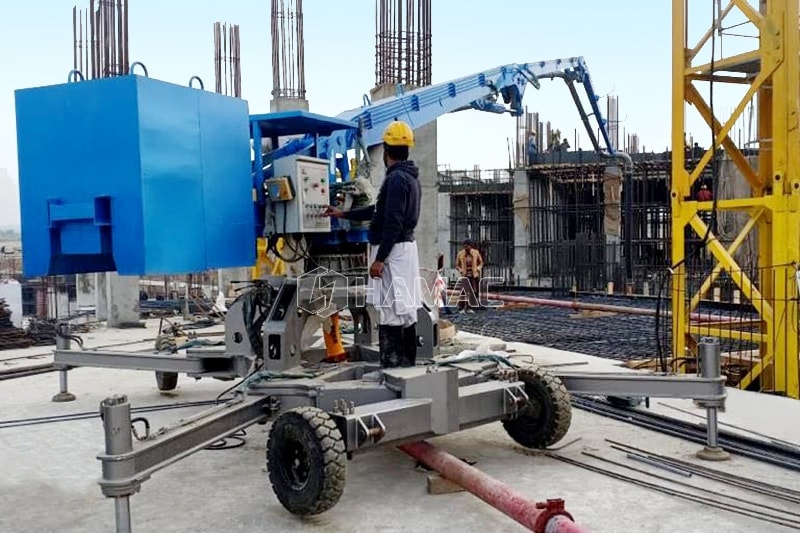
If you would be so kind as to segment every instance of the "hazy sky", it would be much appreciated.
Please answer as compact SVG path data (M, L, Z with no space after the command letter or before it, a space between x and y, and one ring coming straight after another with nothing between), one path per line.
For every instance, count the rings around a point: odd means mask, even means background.
M486 2L475 0L434 0L433 5L433 82L437 83L503 64L577 56L586 58L598 95L616 94L620 102L620 131L636 132L646 149L665 150L670 138L671 1L585 0ZM144 62L153 78L185 84L192 75L198 75L213 89L213 23L217 20L241 25L243 95L253 112L268 112L271 87L269 0L239 0L227 2L180 0L130 0L130 59ZM375 82L375 0L304 0L307 97L312 111L332 115L357 106ZM15 181L17 173L13 90L20 88L63 83L72 65L72 1L40 0L33 2L4 3L0 17L0 164ZM439 163L456 168L498 168L508 166L508 138L514 136L514 118L476 112L466 112L442 117L438 129ZM525 104L570 136L581 125L564 82L544 80L540 91L528 88ZM7 209L9 189L0 182L0 225L15 223L16 215ZM713 1L692 0L706 20L710 17ZM735 104L720 90L715 98L718 106L732 108ZM688 129L710 137L693 116ZM54 131L50 143L66 132ZM582 135L582 148L587 149L586 134ZM605 113L606 98L599 103ZM697 25L694 34L705 31ZM78 6L88 8L88 0Z

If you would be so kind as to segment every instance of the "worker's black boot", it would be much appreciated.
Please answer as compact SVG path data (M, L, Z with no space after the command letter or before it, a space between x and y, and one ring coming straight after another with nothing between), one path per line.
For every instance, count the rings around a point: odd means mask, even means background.
M416 360L418 341L416 329L416 324L403 328L403 359L400 366L407 367L415 366Z
M402 362L404 353L404 342L403 327L399 326L379 325L379 339L380 361L382 368L394 368L400 366Z

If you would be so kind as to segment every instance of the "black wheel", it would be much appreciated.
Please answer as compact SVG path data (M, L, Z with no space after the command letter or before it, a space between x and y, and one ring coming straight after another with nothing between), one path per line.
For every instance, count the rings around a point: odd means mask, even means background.
M542 369L535 367L529 367L519 370L519 380L525 383L525 391L529 398L527 404L514 418L503 421L503 426L511 438L520 445L530 448L545 448L556 443L564 437L569 428L571 420L571 407L569 395L564 385L559 378Z
M321 513L333 507L342 495L345 483L346 461L345 445L336 424L326 412L314 407L300 407L285 412L276 419L271 429L267 444L267 466L273 490L281 504L290 512L297 515L313 515Z
M177 386L179 373L169 372L164 372L156 371L155 374L157 386L159 391L166 392L174 390ZM157 337L155 347L158 352L173 353L178 350L174 338L167 335L162 335Z
M173 391L177 386L179 377L177 373L167 372L162 372L156 371L155 374L157 386L160 391L164 392Z

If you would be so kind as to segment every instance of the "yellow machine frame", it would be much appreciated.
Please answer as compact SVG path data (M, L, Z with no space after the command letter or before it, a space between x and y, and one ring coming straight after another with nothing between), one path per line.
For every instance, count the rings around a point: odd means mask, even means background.
M672 131L672 180L671 184L673 281L671 290L673 357L682 361L692 350L698 334L741 339L743 332L729 327L703 327L690 323L690 314L723 270L729 275L759 315L760 332L746 332L747 338L759 344L760 359L739 384L744 389L760 376L777 393L800 399L800 377L798 373L798 311L796 275L800 258L800 134L798 128L798 104L800 76L800 36L797 1L767 0L758 11L745 0L730 0L717 16L717 20L694 46L689 46L687 32L688 0L673 0ZM717 200L717 210L731 210L748 213L749 218L738 237L726 248L710 233L701 213L712 211L714 202L693 201L690 189L712 159L712 148L708 149L692 172L685 170L685 108L693 105L715 134L716 144L724 149L751 186L751 197ZM741 11L758 33L758 49L718 59L711 63L697 64L695 58L727 15L734 9ZM715 267L695 295L687 292L685 231L688 225L701 238L706 237L706 248L714 257ZM737 119L757 94L759 152L758 169L754 169L728 135ZM696 81L709 81L717 84L740 84L748 89L729 117L723 122L712 116L711 108L694 85ZM751 230L757 230L759 279L750 279L734 260L734 253Z
M267 246L267 240L263 238L257 238L257 264L252 268L251 279L260 279L265 276L282 276L286 274L286 267L284 261L269 250ZM275 247L279 253L283 251L284 243L283 239L279 238Z

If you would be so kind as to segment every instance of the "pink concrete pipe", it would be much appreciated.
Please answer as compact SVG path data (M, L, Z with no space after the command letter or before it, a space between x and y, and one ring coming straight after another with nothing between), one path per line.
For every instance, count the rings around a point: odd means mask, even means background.
M439 473L444 477L457 484L535 533L587 533L584 529L576 525L564 508L564 502L560 499L551 499L544 502L534 502L507 485L502 483L451 455L423 441L400 445L399 449L423 464Z

